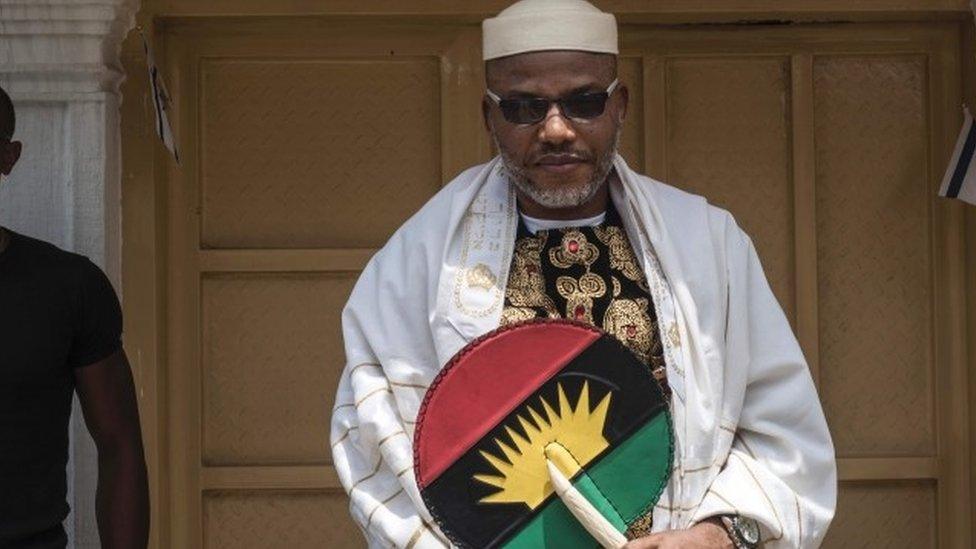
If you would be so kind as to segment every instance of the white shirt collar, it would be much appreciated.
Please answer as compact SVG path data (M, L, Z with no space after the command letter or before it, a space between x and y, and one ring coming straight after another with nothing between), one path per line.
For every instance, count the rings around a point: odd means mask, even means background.
M561 229L571 227L591 227L599 225L603 223L606 217L605 211L595 216L581 219L559 220L534 218L520 212L520 215L527 229L534 234L542 230L548 230Z

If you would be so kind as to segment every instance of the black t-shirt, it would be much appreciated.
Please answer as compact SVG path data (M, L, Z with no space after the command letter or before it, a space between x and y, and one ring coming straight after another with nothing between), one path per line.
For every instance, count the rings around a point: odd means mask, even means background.
M74 383L74 369L91 365L108 357L121 348L122 316L116 294L102 271L85 257L63 251L52 245L11 232L11 239L6 250L0 254L0 547L32 548L65 547L66 538L62 523L69 509L66 499L66 472L69 420Z

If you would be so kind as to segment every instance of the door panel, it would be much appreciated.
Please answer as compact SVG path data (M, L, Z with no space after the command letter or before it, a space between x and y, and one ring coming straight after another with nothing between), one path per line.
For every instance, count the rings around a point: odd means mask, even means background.
M440 186L440 70L437 56L385 59L366 58L334 59L325 56L306 60L273 58L259 60L207 59L201 64L202 244L205 248L376 248ZM363 196L376 196L377 200L365 202Z
M331 409L343 362L340 320L336 312L341 309L355 281L355 273L250 273L207 276L202 280L203 350L202 364L203 418L203 463L208 466L249 465L319 465L331 463L331 455L324 453L322 410Z
M928 186L926 62L924 57L885 56L879 57L844 56L819 58L814 65L817 159L817 196L821 380L825 407L839 454L849 456L902 455L928 456L936 454L932 370L932 318L930 190Z
M237 549L355 547L361 546L361 533L348 518L348 502L344 493L334 491L326 493L309 491L279 492L269 490L259 491L214 492L205 494L205 547L219 549Z
M740 58L678 58L668 63L667 78L668 113L667 172L665 180L697 194L702 194L712 203L734 212L740 225L754 240L773 290L790 318L794 315L793 196L790 175L790 68L788 56L752 56Z
M900 482L867 483L857 482L844 484L839 497L836 517L823 547L897 547L901 548L936 547L936 487L933 481L905 481Z
M460 167L472 164L472 149L486 157L487 143L476 121L477 101L466 103L475 114L454 112L453 105L481 78L472 28L439 24L267 21L240 35L239 21L176 24L167 38L167 58L177 92L176 121L187 152L184 167L175 173L170 197L171 257L171 355L170 418L172 474L170 532L175 545L192 547L357 546L362 542L333 468L328 446L329 422L338 378L344 362L339 313L368 257ZM378 33L383 40L364 39Z

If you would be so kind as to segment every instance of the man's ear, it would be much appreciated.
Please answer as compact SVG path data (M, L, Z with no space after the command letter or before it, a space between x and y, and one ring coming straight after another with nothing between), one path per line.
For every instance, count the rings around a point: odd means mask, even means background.
M483 121L486 131L491 132L491 124L489 119L490 115L490 105L488 97L483 97L481 106L482 108Z
M0 174L5 176L10 174L10 173L22 154L22 143L18 141L12 141L4 146L0 146Z
M618 93L620 97L620 108L618 116L618 122L622 124L625 119L628 110L629 102L629 90L626 85L621 84L618 89Z

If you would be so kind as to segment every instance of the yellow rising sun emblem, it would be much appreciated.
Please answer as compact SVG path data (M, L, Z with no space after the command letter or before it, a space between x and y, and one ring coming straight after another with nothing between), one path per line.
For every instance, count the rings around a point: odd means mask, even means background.
M555 411L543 397L539 399L546 415L545 419L530 406L525 406L535 425L520 415L516 417L527 437L522 436L508 425L505 430L515 445L514 449L499 439L494 440L504 455L506 460L481 450L481 455L498 471L499 475L473 475L476 480L500 489L496 492L481 499L481 503L523 503L533 510L544 501L553 491L546 465L545 447L554 441L566 448L579 465L576 470L567 472L573 475L610 445L602 435L611 397L609 392L591 412L588 383L584 382L580 396L575 408L571 406L561 384L557 384L559 404L559 413Z

